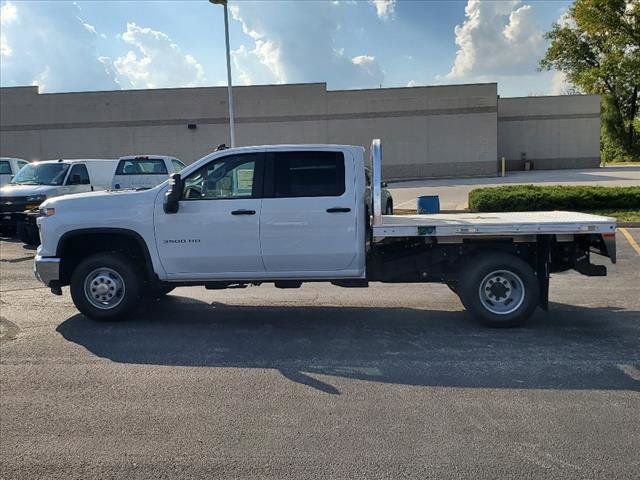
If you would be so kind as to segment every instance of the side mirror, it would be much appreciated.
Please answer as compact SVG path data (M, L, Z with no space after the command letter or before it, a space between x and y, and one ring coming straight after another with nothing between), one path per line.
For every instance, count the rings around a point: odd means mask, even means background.
M163 203L164 212L168 214L174 214L178 212L179 208L179 201L182 194L183 188L183 182L180 173L175 173L169 176L169 184L167 192L165 194L164 205Z
M384 182L381 182L381 187L383 188L387 188L388 186L387 182L386 181L382 181Z

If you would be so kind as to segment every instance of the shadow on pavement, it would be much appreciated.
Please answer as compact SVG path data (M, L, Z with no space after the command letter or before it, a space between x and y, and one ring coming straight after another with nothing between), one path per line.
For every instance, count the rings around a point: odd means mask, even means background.
M339 394L339 389L312 376L317 374L407 385L483 388L640 390L640 383L625 375L619 365L640 364L640 313L612 308L584 308L552 303L550 313L538 312L524 328L503 330L489 329L476 324L466 312L434 311L406 308L376 308L321 306L238 306L215 303L211 305L191 298L171 296L145 306L129 320L121 323L97 323L77 314L63 322L56 330L67 340L83 346L97 356L123 363L180 366L255 368L277 369L288 379L330 394Z

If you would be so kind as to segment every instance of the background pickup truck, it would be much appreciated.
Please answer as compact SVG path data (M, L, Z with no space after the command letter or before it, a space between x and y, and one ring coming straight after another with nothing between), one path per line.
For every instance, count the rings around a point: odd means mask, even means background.
M126 317L143 296L159 297L177 286L198 285L216 289L269 282L280 288L297 288L304 282L329 282L342 287L367 287L369 282L444 282L458 295L466 308L478 319L492 326L514 326L526 320L538 306L547 308L550 273L573 269L586 275L606 275L606 267L590 264L591 251L615 260L615 219L569 212L450 214L401 216L383 215L380 141L374 140L371 147L371 183L368 187L363 146L312 145L241 147L214 152L173 175L169 181L147 191L97 192L46 200L38 220L42 242L35 259L35 275L59 295L63 286L69 285L74 304L85 315L99 320Z

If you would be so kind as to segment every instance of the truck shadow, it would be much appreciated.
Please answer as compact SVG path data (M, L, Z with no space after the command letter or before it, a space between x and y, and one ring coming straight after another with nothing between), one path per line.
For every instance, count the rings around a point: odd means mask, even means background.
M538 312L526 327L506 330L490 329L477 325L466 312L434 311L405 308L378 308L315 306L240 306L215 303L211 305L191 298L171 296L161 301L149 304L124 323L97 323L77 314L64 322L56 329L66 340L81 345L97 356L123 363L202 367L268 368L277 370L290 380L330 394L340 394L339 390L316 375L409 385L479 388L640 390L640 382L624 374L623 368L636 368L640 361L640 313L624 310L574 307L562 304L551 304L551 313Z

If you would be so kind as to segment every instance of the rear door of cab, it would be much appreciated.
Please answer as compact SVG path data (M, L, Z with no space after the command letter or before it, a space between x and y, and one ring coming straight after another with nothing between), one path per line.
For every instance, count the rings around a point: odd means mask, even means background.
M267 160L265 176L265 192L260 220L260 237L262 256L267 273L271 275L333 277L338 278L356 275L361 267L358 263L358 245L355 164L350 150L311 149L307 150L297 149L267 152Z

